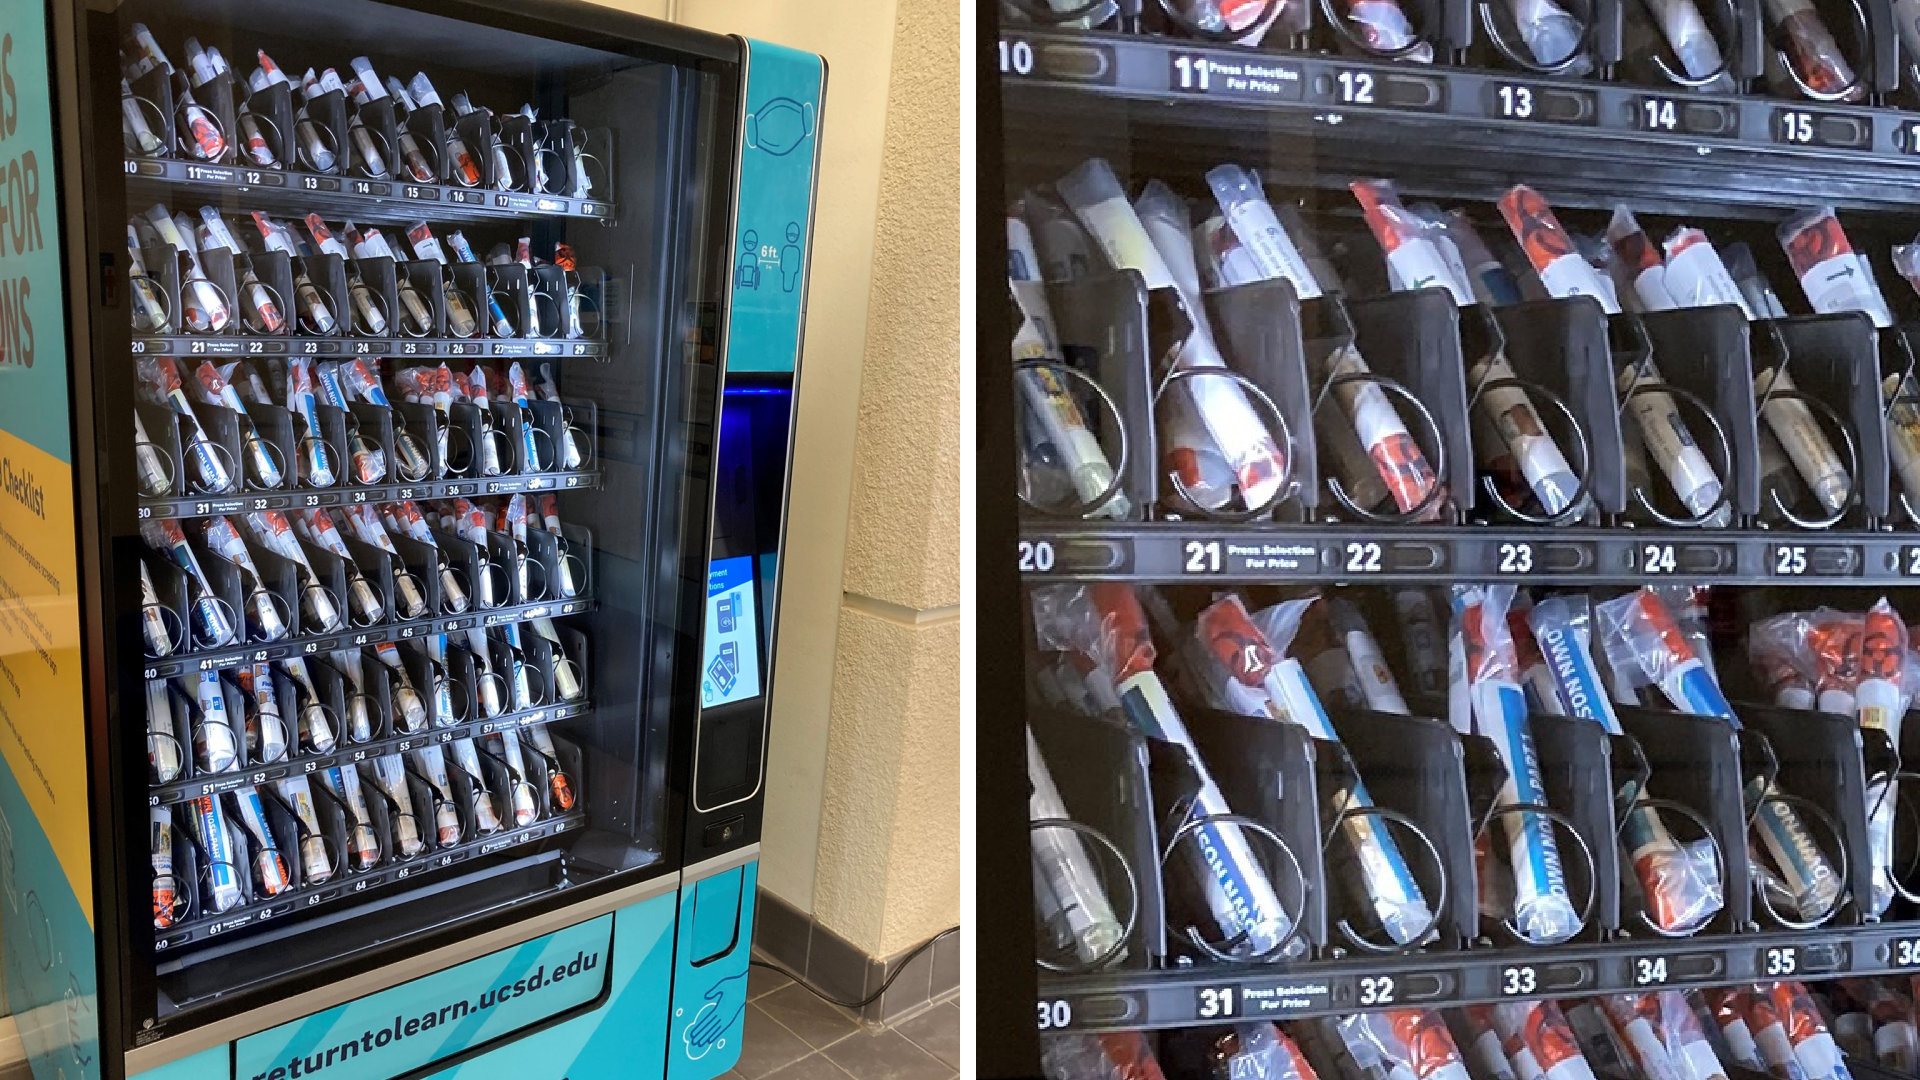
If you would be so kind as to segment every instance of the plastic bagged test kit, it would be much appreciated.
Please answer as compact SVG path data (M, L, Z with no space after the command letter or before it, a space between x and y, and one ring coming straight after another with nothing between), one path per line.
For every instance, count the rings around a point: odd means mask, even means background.
M1351 1064L1352 1074L1365 1080L1470 1080L1470 1075L1445 1021L1437 1011L1424 1009L1392 1009L1325 1019L1317 1022L1344 1065Z
M1462 643L1464 666L1457 676L1465 681L1469 708L1452 716L1455 728L1492 739L1507 769L1497 806L1543 806L1546 802L1544 783L1528 723L1528 708L1519 681L1521 672L1507 617L1514 593L1512 585L1455 584L1452 591L1456 630ZM1508 841L1507 862L1514 879L1512 927L1523 940L1538 944L1567 940L1581 929L1581 918L1570 895L1551 819L1529 810L1500 814L1501 827Z
M1167 1080L1145 1032L1131 1031L1095 1034L1070 1032L1047 1036L1041 1040L1041 1070L1046 1080Z
M1764 0L1763 7L1767 22L1784 43L1786 69L1779 69L1780 58L1768 50L1769 69L1778 70L1806 94L1819 100L1839 100L1856 101L1865 97L1865 90L1811 0Z
M1091 682L1106 684L1102 691L1118 701L1123 714L1145 735L1177 745L1188 753L1201 782L1191 813L1200 822L1187 828L1191 842L1179 845L1186 874L1231 955L1249 959L1300 951L1294 919L1283 906L1245 832L1235 824L1205 819L1232 813L1153 667L1156 657L1144 611L1131 586L1113 581L1088 585L1058 585L1035 590L1032 597L1036 637L1043 648L1075 656Z
M1174 206L1181 220L1163 222L1162 232L1173 234L1164 245L1158 243L1127 198L1124 189L1104 159L1090 159L1058 182L1060 193L1115 268L1141 272L1149 289L1174 287L1193 326L1173 360L1174 370L1220 369L1220 377L1199 376L1177 379L1165 396L1163 461L1187 498L1203 509L1231 507L1236 497L1248 507L1268 505L1282 494L1288 473L1286 454L1239 382L1227 376L1228 366L1214 340L1198 295L1198 273L1192 262L1191 227L1184 219L1184 206ZM1178 277L1166 259L1169 253L1184 256L1186 266Z
M1032 499L1042 506L1094 502L1112 485L1115 471L1071 389L1071 382L1054 366L1038 364L1018 368L1014 374L1024 409L1022 428L1035 432L1045 450L1030 454L1024 470L1030 478L1048 465L1065 475L1067 489L1052 499ZM1009 288L1022 319L1013 339L1013 361L1065 362L1039 269L1030 229L1018 215L1008 216ZM1130 510L1126 497L1117 492L1089 510L1092 516L1124 518Z
M1664 933L1683 934L1701 927L1724 907L1723 884L1675 839L1653 806L1635 805L1620 824L1620 842L1639 884L1648 918ZM1597 721L1611 734L1623 733L1593 656L1591 608L1585 595L1551 596L1533 605L1527 623L1556 683L1558 712ZM1651 795L1643 786L1635 800L1642 805Z
M1606 995L1596 999L1611 1024L1617 1038L1645 1080L1726 1080L1725 1068L1688 1000L1681 992L1668 990L1634 994Z
M1106 895L1092 854L1082 836L1062 825L1032 829L1032 858L1036 911L1052 946L1061 953L1070 953L1079 965L1089 965L1122 955L1124 929ZM1036 741L1028 731L1027 748L1029 775L1033 790L1030 799L1030 819L1035 822L1070 818Z
M1228 594L1200 612L1184 665L1204 696L1223 710L1296 724L1317 740L1340 741L1299 659L1289 653L1305 610L1318 600L1292 600L1250 616L1239 597ZM1397 945L1415 944L1432 931L1434 915L1385 820L1372 814L1346 817L1339 830L1367 911L1383 933ZM1363 782L1357 781L1334 799L1336 811L1365 810L1375 805Z
M1501 196L1498 206L1512 233L1549 295L1555 298L1590 296L1600 303L1607 314L1619 314L1621 309L1611 284L1581 255L1570 234L1561 226L1549 205L1536 191L1524 185L1516 185Z
M1831 207L1821 207L1802 212L1782 224L1778 230L1780 242L1813 310L1822 314L1853 311L1865 312L1879 328L1892 327L1893 318L1866 258L1854 250ZM1769 7L1779 0L1768 0Z
M1633 673L1642 684L1656 686L1669 703L1683 713L1720 718L1737 730L1742 726L1710 669L1687 640L1669 608L1651 587L1643 588L1597 605L1595 611L1609 665L1617 672ZM1763 851L1769 857L1773 873L1772 890L1781 893L1802 920L1821 920L1837 909L1841 887L1835 869L1814 840L1803 819L1792 806L1771 797L1778 789L1757 775L1748 784L1747 799L1759 804L1753 828L1761 838L1754 853L1756 870L1768 870L1757 856Z

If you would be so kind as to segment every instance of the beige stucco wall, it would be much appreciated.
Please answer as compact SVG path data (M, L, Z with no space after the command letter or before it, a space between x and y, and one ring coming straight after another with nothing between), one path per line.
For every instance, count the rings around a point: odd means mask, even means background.
M959 911L959 161L959 13L948 0L898 0L855 461L814 904L815 918L875 956L889 956L959 921Z
M959 245L959 13L943 0L600 0L638 13L820 52L829 68L798 434L778 639L761 884L874 956L888 956L958 922L959 870Z

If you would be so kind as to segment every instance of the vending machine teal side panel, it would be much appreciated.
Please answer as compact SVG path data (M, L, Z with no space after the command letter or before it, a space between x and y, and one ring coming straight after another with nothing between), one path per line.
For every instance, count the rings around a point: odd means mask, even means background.
M7 598L0 615L0 722L7 732L0 740L0 922L5 926L7 998L38 1080L93 1080L100 1076L96 953L92 921L94 898L82 664L65 281L62 264L50 13L43 0L0 0L0 71L8 106L0 117L0 208L8 227L0 235L0 483L0 594Z
M495 1080L507 1076L543 1077L660 1076L666 1068L667 1011L675 942L676 895L669 893L135 1076L134 1080L292 1080L384 1080L397 1075L417 1076L438 1061L472 1055L430 1076L434 1080ZM496 1041L500 1044L475 1055L472 1050Z
M794 372L797 360L805 305L807 265L811 246L811 218L825 67L820 56L749 39L734 247L727 355L728 372Z
M672 1080L711 1080L730 1070L738 1061L742 1048L758 860L719 871L682 887L675 966L667 1079Z
M137 1075L131 1080L232 1080L232 1049L230 1045L220 1045L194 1055Z

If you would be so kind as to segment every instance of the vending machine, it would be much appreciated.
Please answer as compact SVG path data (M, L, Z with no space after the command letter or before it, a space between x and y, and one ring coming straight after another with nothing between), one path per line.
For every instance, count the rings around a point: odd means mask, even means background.
M0 852L8 998L38 1080L717 1077L740 1055L753 919L783 534L825 76L820 57L577 3L233 0L18 1L0 19L0 487Z
M995 0L999 139L982 143L995 299L1006 330L982 349L983 401L1007 458L981 507L1013 632L982 641L982 665L1021 687L1021 707L982 712L981 805L1027 811L980 837L981 849L1030 861L1030 907L982 930L982 956L1023 955L982 975L980 998L1019 1007L1027 1041L996 1040L995 1076L1364 1080L1693 1080L1913 1075L1920 908L1915 632L1920 629L1920 242L1920 36L1904 0Z

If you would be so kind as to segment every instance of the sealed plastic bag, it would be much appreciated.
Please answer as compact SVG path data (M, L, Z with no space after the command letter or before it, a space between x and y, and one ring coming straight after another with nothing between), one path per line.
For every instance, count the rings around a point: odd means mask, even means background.
M1858 311L1866 313L1878 328L1892 327L1894 321L1873 274L1870 263L1854 250L1831 207L1818 207L1794 216L1777 229L1780 242L1814 312L1823 313ZM1768 0L1769 9L1781 0Z
M1045 1036L1041 1041L1041 1069L1046 1080L1167 1080L1146 1033L1134 1031L1098 1034L1064 1033Z
M1259 280L1282 278L1288 280L1301 300L1319 298L1322 290L1300 249L1274 212L1256 175L1237 165L1225 164L1208 171L1206 179L1221 209L1226 225L1259 274Z
M1637 804L1621 824L1620 839L1642 891L1647 915L1659 929L1671 934L1687 933L1703 925L1721 910L1724 902L1723 885L1676 841L1655 809ZM1557 700L1567 714L1597 721L1611 734L1623 734L1592 656L1590 606L1585 595L1552 596L1535 604L1528 618L1532 633L1558 686ZM1641 802L1651 797L1644 788L1637 795Z
M1777 1023L1782 1024L1795 1063L1806 1080L1851 1080L1851 1074L1845 1065L1837 1044L1828 1029L1818 1007L1801 983L1794 981L1784 981L1757 988L1753 1000L1757 1003L1764 993ZM1780 1070L1769 1055L1769 1070L1781 1075ZM1763 1053L1767 1042L1762 1039Z
M1060 502L1085 503L1097 498L1114 481L1113 467L1060 372L1044 365L1017 369L1015 377L1029 426L1038 432L1071 485L1072 496ZM1009 286L1022 320L1013 338L1013 360L1064 361L1039 267L1031 231L1019 215L1008 216ZM1118 492L1089 512L1095 517L1124 518L1130 510L1126 497ZM1028 471L1035 471L1038 463L1028 462Z
M1710 80L1699 88L1720 94L1735 90L1733 79L1725 72L1722 54L1697 5L1691 0L1645 0L1652 19L1680 64L1685 77L1694 80Z
M1470 1080L1470 1076L1444 1020L1437 1011L1423 1009L1400 1009L1375 1012L1365 1012L1319 1021L1344 1057L1350 1059L1357 1075L1370 1080Z
M1676 990L1636 994L1608 995L1598 999L1643 1080L1726 1080L1726 1070L1684 995Z
M1791 395L1796 389L1785 367L1766 367L1755 375L1755 391L1763 418L1802 480L1828 515L1839 515L1847 506L1853 493L1853 482L1842 459L1806 402Z
M1667 288L1665 260L1661 251L1644 231L1628 207L1624 203L1616 205L1605 235L1615 254L1614 272L1628 288L1625 292L1636 299L1638 310L1650 312L1665 311L1681 305Z
M1196 649L1188 666L1210 700L1225 710L1298 724L1316 739L1336 742L1340 740L1299 660L1288 654L1305 610L1316 601L1296 599L1250 616L1237 595L1225 596L1202 611L1195 625ZM1397 945L1417 942L1432 927L1433 914L1383 818L1368 815L1347 818L1339 828L1354 875L1373 921ZM1358 781L1335 798L1337 811L1368 809L1374 804L1363 782Z
M1501 1002L1491 1006L1491 1015L1516 1080L1594 1080L1594 1074L1581 1049L1580 1042L1558 1004L1550 1000L1521 1002Z
M1697 228L1680 227L1665 240L1666 268L1664 283L1678 307L1700 307L1726 304L1738 307L1750 321L1756 316L1705 232Z
M1546 799L1538 758L1532 743L1525 698L1518 681L1518 661L1506 616L1513 597L1512 585L1453 585L1453 609L1463 646L1471 714L1453 716L1457 729L1489 737L1495 744L1509 773L1499 798L1499 805L1545 805ZM1570 897L1551 820L1537 813L1523 811L1500 816L1508 842L1508 864L1514 877L1513 925L1522 938L1535 943L1552 943L1567 939L1580 930L1580 917Z
M1125 929L1114 913L1084 838L1065 827L1057 826L1031 830L1035 901L1038 918L1054 951L1071 954L1078 964L1087 965L1125 955L1120 947ZM1036 741L1029 730L1027 737L1027 756L1031 784L1030 821L1066 819L1070 817Z
M1264 505L1275 498L1288 472L1283 452L1238 382L1224 376L1181 379L1169 388L1166 455L1189 498L1206 510L1231 506L1236 492L1247 506ZM1227 369L1227 364L1214 341L1198 296L1198 275L1191 258L1190 224L1183 220L1165 223L1175 237L1170 246L1184 254L1187 272L1177 276L1105 160L1093 158L1059 181L1058 188L1078 218L1101 247L1113 267L1141 272L1148 288L1175 288L1194 327L1173 361L1176 369ZM1220 463L1222 470L1205 471L1206 460Z
M1035 590L1032 595L1036 639L1041 648L1070 654L1088 674L1088 681L1108 683L1126 718L1145 734L1177 745L1188 753L1201 783L1191 813L1208 817L1231 813L1153 666L1156 658L1145 615L1131 586L1116 581L1087 585L1056 585ZM1191 842L1182 844L1182 864L1232 955L1254 958L1276 955L1284 948L1298 948L1292 918L1283 907L1242 829L1232 824L1209 821L1190 829Z
M1501 196L1498 206L1502 215L1549 295L1556 298L1590 296L1601 303L1608 314L1619 314L1621 310L1612 291L1596 269L1579 252L1570 234L1560 225L1551 208L1539 194L1525 185L1517 185Z
M1598 605L1595 610L1609 664L1617 670L1637 671L1649 685L1657 686L1673 707L1690 714L1722 718L1737 730L1742 726L1712 674L1683 635L1669 608L1652 588L1644 588ZM1762 787L1763 779L1757 776L1748 784L1747 799L1760 805L1753 826L1777 876L1776 886L1801 919L1815 920L1830 914L1837 904L1839 881L1834 868L1814 841L1804 821L1793 807L1770 797L1778 790ZM1756 869L1768 869L1756 858Z
M1785 44L1786 61L1798 83L1824 100L1862 100L1865 91L1811 0L1764 0L1763 6L1770 28ZM1779 61L1769 52L1770 66Z

